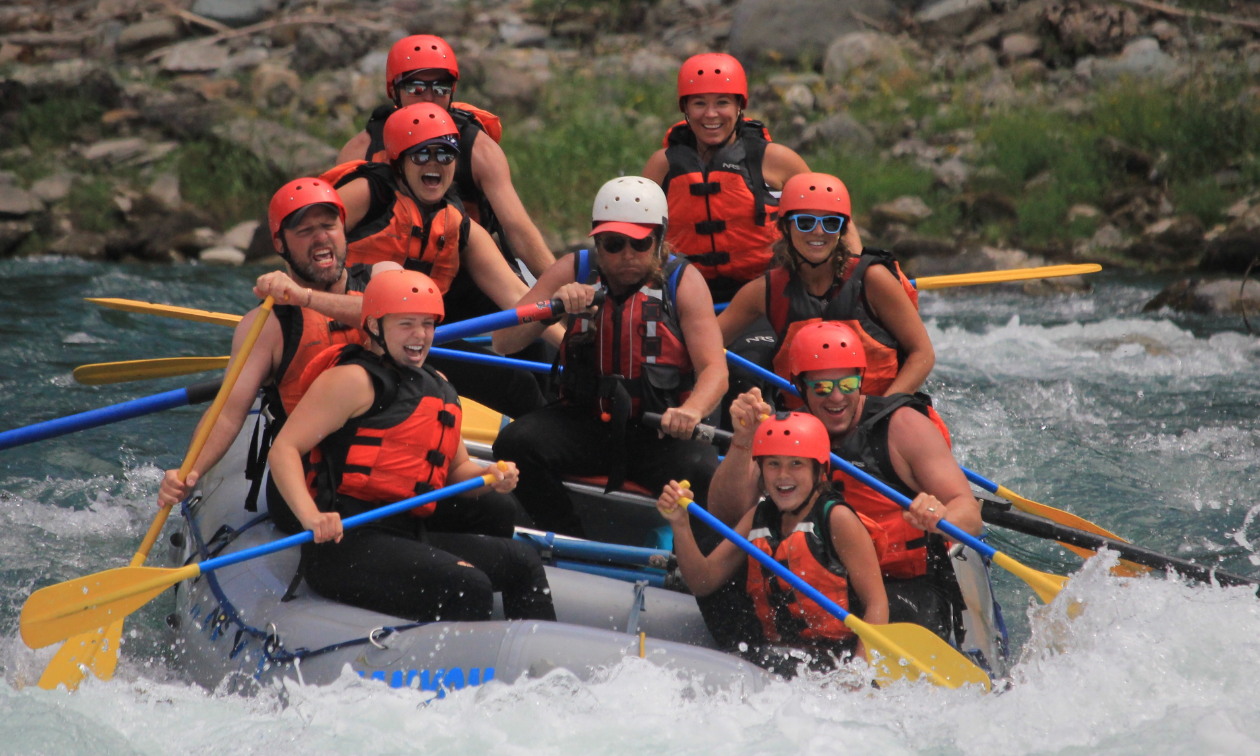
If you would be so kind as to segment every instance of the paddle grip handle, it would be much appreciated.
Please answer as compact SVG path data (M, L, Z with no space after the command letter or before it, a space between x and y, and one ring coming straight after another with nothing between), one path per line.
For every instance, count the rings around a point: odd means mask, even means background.
M729 446L733 437L733 433L705 424L697 424L694 428L691 439L723 447ZM649 428L660 430L663 417L661 413L643 413L641 417L641 424Z
M487 485L492 476L481 476L347 518L342 521L343 531L348 530L446 498L475 490ZM202 574L273 553L313 541L314 533L308 530L289 537L231 554L210 559L200 563L200 570Z
M213 399L216 397L223 383L222 379L202 382L188 386L184 389L187 394L187 404L192 405L204 403Z
M694 502L684 500L679 503L685 503L690 514L698 518L772 572L780 579L842 621L849 617L850 613L793 573L768 554L762 551L721 521L699 506L694 506Z

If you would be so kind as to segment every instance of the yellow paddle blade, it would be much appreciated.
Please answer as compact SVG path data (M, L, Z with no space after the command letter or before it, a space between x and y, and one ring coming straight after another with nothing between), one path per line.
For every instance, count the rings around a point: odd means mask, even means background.
M166 317L233 327L241 320L241 316L224 313L123 299L111 298L86 298L86 301L111 309L137 313L158 315Z
M955 688L970 684L981 685L987 693L991 685L989 676L971 660L932 632L921 626L907 623L871 625L851 614L844 621L863 641L867 650L867 660L876 670L878 681L889 682L904 679L913 681L925 676L932 683L942 687Z
M1039 571L1026 566L1001 552L996 552L993 557L993 561L1008 571L1025 581L1037 594L1043 602L1047 604L1051 603L1067 583L1068 578Z
M461 435L465 440L492 445L496 439L502 425L503 415L488 408L481 404L466 398L461 398L461 404L463 412L461 428Z
M200 565L193 564L177 569L142 567L126 567L109 570L44 588L33 593L24 604L20 617L20 635L29 648L38 648L118 622L172 585L200 574Z
M1000 484L995 494L1009 500L1015 508L1027 513L1042 517L1062 525L1127 543L1128 540L1092 522L1071 513L1027 499ZM1135 577L1151 572L1150 568L1122 559L1112 570L1112 574L1122 577ZM1096 551L1060 542L1060 545L1085 559L1095 556Z
M1100 272L1102 267L1096 264L1078 264L1051 266L939 276L924 277L915 279L915 288L920 291L945 288L1059 277Z
M140 360L85 365L74 369L73 376L77 382L86 385L100 385L186 375L225 368L231 358L224 357L189 357Z
M68 638L46 668L38 683L41 688L51 690L63 685L70 691L76 690L85 678L85 674L88 669L99 679L108 680L113 676L118 660L117 652L123 627L122 619L107 626Z

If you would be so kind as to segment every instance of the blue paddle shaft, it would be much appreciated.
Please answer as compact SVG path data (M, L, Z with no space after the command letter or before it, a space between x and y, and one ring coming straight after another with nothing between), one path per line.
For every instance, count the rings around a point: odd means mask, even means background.
M505 357L477 352L469 352L432 346L430 353L433 357L484 365L524 370L539 373L550 373L552 367L544 363Z
M870 487L905 509L909 509L912 501L886 484L854 466L833 453L831 457L832 463L849 475ZM799 393L792 384L778 375L740 356L728 351L727 358L731 363L769 381L783 390L799 397ZM954 539L972 548L989 559L996 550L945 520L942 519L937 527L942 532ZM997 488L996 484L962 467L963 472L969 480L992 492L996 492Z
M0 451L11 448L174 408L203 402L214 397L221 382L212 381L136 399L81 413L34 424L0 433Z
M486 484L480 475L469 480L347 518L342 521L343 530L349 530L380 519L405 512L416 507L481 488ZM313 531L307 531L272 542L231 554L210 559L200 563L200 569L202 574L270 554L313 541Z
M781 564L698 505L691 504L687 506L688 511L767 568L783 581L789 584L795 590L811 599L821 607L843 621L851 614Z
M552 534L518 533L514 536L518 540L526 541L537 547L548 548L556 557L614 562L622 564L649 566L654 556L668 561L673 556L670 551L566 538L549 538Z

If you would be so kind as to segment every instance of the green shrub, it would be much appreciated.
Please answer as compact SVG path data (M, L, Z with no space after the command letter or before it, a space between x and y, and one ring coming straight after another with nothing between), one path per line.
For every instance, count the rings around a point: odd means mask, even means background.
M75 227L86 231L104 233L120 226L122 221L119 209L113 201L114 189L108 180L98 178L75 181L66 199L66 206Z
M284 181L285 177L244 148L218 140L185 143L174 155L183 198L206 211L220 224L226 226L242 220L257 218L264 212L272 194Z

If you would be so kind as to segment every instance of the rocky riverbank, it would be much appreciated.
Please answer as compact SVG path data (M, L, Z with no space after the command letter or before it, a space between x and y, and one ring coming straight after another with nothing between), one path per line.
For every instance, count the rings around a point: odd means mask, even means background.
M638 171L675 116L672 79L682 58L708 49L728 50L746 62L752 81L750 112L818 169L839 174L854 192L857 218L868 240L892 247L916 275L1065 261L1098 261L1110 266L1240 275L1260 252L1260 10L1242 0L1182 0L1180 6L1146 0L616 0L400 0L356 3L267 0L44 0L0 8L0 255L71 254L89 259L237 263L270 255L257 221L272 190L286 177L323 171L381 98L385 53L393 40L410 33L443 34L458 52L462 75L456 98L500 112L518 189L552 246L560 252L579 244L590 195L607 176Z

